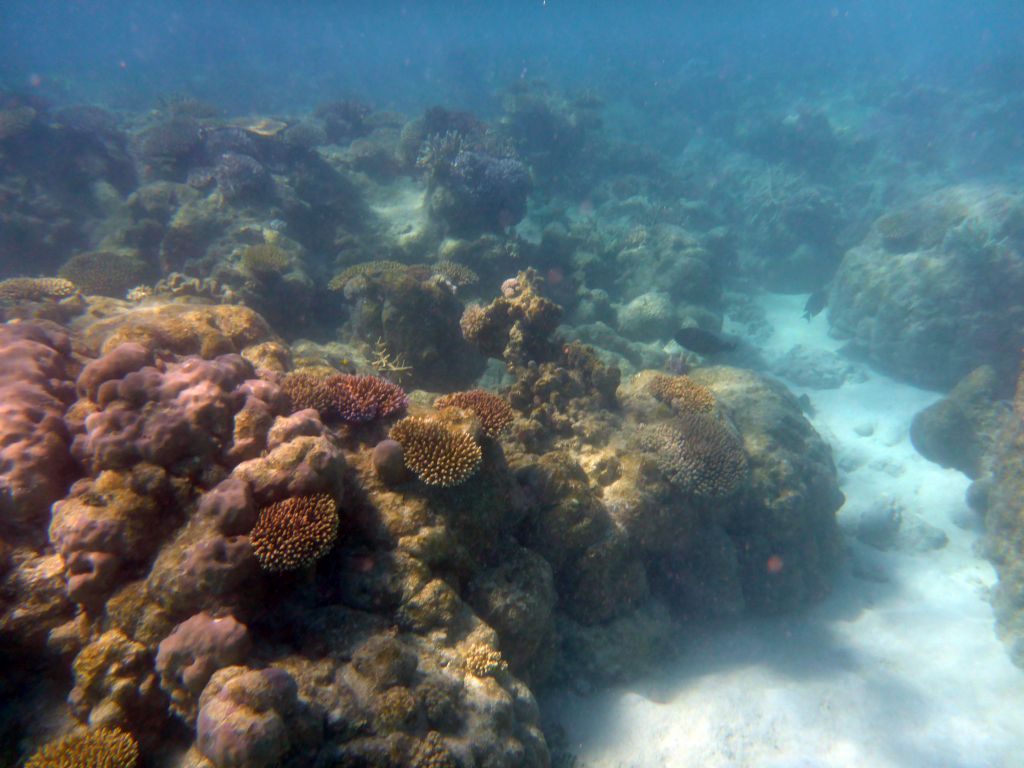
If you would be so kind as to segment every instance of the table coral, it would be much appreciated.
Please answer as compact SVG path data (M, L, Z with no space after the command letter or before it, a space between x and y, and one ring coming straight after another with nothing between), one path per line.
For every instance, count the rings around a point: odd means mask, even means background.
M688 413L713 411L716 403L714 396L710 389L697 383L687 375L673 375L657 374L648 378L647 389L656 399L669 405L679 411Z
M406 394L401 387L380 377L343 374L322 376L315 372L302 370L289 374L283 381L282 388L296 410L315 408L325 421L343 422L349 424L361 424L399 414L405 409L407 402Z
M507 400L493 393L478 389L462 392L451 393L437 398L434 403L435 407L441 409L449 407L461 408L472 412L480 422L485 434L493 438L497 437L511 425L514 419L513 411Z
M406 466L428 485L447 487L459 485L469 479L478 469L482 460L482 450L472 435L435 418L410 416L403 419L393 426L389 436L402 445Z
M73 284L85 294L95 294L120 298L124 297L129 290L145 281L147 270L146 264L136 256L126 253L102 251L93 251L76 254L69 259L59 268L59 277Z
M263 569L271 572L293 570L311 565L331 549L337 535L339 521L336 501L328 493L288 498L260 509L256 524L250 535L254 553Z

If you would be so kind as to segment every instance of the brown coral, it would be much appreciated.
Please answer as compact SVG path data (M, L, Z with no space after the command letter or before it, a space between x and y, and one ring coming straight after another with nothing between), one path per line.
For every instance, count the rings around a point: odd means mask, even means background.
M456 768L458 763L447 746L442 735L436 731L429 731L424 738L417 746L413 753L409 764L413 768Z
M77 254L66 261L58 271L59 276L75 284L84 293L90 295L100 295L120 298L125 296L127 292L144 281L146 269L145 264L139 259L129 255L115 252L96 251Z
M343 374L323 375L314 370L300 370L286 376L281 388L289 398L294 409L316 408L325 421L339 421L351 424L359 424L397 415L405 409L407 402L405 391L399 386L381 377Z
M746 477L747 463L741 440L725 422L709 414L697 413L683 413L677 421L677 426L662 425L641 428L639 435L640 447L654 455L656 464L670 482L682 490L695 496L710 498L724 498L734 493Z
M479 281L478 275L470 268L460 263L448 260L442 260L432 264L431 269L435 275L440 275L453 285L458 288L464 287L475 284Z
M247 246L241 253L241 262L243 267L254 275L261 277L279 275L289 270L291 261L289 253L285 250L275 245L264 243L260 244Z
M17 277L0 281L0 300L8 300L17 301L21 300L36 301L65 298L74 294L78 288L69 280L61 278L39 278Z
M130 734L118 728L99 728L92 730L80 731L50 742L30 757L24 768L134 768L138 760L139 752L138 744Z
M329 551L333 545L337 535L339 520L335 501L329 494L315 494L288 498L260 509L256 524L251 533L250 538L254 554L263 569L272 572L293 570L310 565Z
M392 427L390 437L402 445L406 466L427 484L445 487L455 486L467 481L478 469L482 460L482 451L475 439L468 433L437 419L410 416L401 420Z
M497 437L512 424L514 418L512 408L504 398L487 391L477 389L468 391L452 393L437 398L434 403L435 407L440 408L455 407L471 411L478 419L485 433L490 437Z
M658 400L669 405L677 411L689 413L706 413L714 410L716 402L714 395L709 388L698 383L686 375L673 376L661 374L657 374L650 379L647 386L649 392Z
M391 274L401 274L408 270L410 266L400 262L389 260L378 260L367 262L361 262L348 267L333 277L328 284L328 289L334 291L343 290L348 282L357 277L375 278Z

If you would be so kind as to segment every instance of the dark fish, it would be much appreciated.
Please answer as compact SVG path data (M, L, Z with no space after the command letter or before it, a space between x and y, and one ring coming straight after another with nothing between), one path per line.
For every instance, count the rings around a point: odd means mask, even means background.
M805 393L800 395L797 399L802 411L809 416L814 417L816 414L816 410L808 395Z
M703 355L710 355L735 349L737 341L725 337L718 333L696 327L686 327L675 331L674 340L685 348Z
M828 291L826 287L812 292L808 298L804 308L803 317L809 322L812 318L816 316L827 306L828 300Z

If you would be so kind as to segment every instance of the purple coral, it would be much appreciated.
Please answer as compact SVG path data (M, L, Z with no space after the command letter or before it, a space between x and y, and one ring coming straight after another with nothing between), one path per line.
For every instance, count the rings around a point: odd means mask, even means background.
M129 467L140 460L168 468L186 461L196 472L216 458L230 466L259 452L264 446L264 432L259 429L238 430L241 423L269 428L274 407L258 399L257 393L273 399L275 390L249 385L254 373L250 364L237 355L223 355L211 361L193 357L163 368L150 365L145 351L136 345L123 345L86 367L79 377L78 389L98 407L86 416L71 449L76 459L94 472ZM235 446L236 431L241 443Z
M173 710L188 722L194 722L196 715L196 705L203 689L216 670L241 663L251 650L251 642L247 627L230 615L216 618L202 611L178 625L159 645L156 657L156 668L160 676L160 686L171 698Z

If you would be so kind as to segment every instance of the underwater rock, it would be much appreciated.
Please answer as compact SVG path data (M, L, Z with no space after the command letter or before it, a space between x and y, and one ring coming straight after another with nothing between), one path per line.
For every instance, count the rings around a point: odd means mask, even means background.
M835 389L841 387L848 379L862 380L864 375L855 366L838 355L825 350L813 349L797 344L791 348L774 363L773 367L775 374L799 386L815 389Z
M652 291L637 297L617 311L617 324L619 333L629 339L643 341L670 338L676 326L675 310L669 294L659 291Z
M975 184L945 188L920 201L907 215L913 217L918 233L913 243L901 239L900 252L893 254L877 227L864 241L846 253L833 281L829 299L829 319L836 336L849 339L873 363L899 377L924 387L949 388L979 365L992 364L999 380L1008 386L1014 375L1019 350L1024 344L1024 310L1018 298L1024 293L1023 230L1017 222L1024 207L1024 200L1000 186Z
M995 370L990 366L982 366L964 377L945 398L915 414L910 427L910 438L916 450L927 459L942 466L958 469L972 479L978 478L983 471L985 461L992 449L998 428L1006 411L999 403L999 384Z

